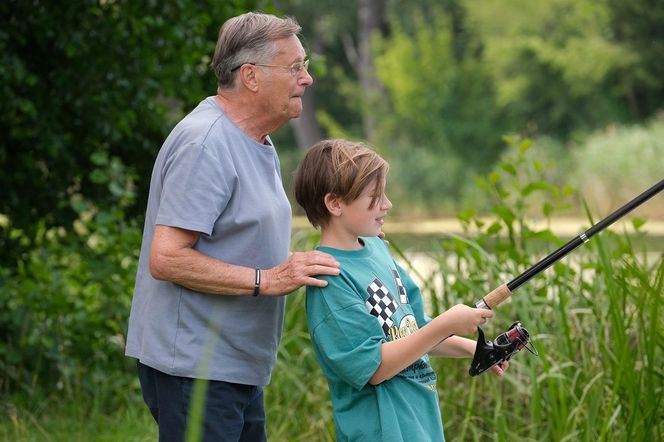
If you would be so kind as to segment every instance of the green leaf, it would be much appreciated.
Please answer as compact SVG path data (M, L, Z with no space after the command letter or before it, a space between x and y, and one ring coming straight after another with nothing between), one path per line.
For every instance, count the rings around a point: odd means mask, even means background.
M550 230L546 229L544 230L535 232L531 231L528 236L528 239L549 241L550 242L556 242L560 239Z
M537 182L532 182L527 185L521 192L523 196L528 196L533 192L539 190L547 192L553 196L557 196L558 190L552 185L548 183L541 181L535 181Z
M90 175L90 178L93 183L99 184L103 184L109 181L109 178L107 174L103 171L99 169L95 169Z
M510 175L515 176L517 175L517 170L515 166L511 163L501 163L500 166L503 170L510 174Z
M541 162L537 160L533 160L532 162L533 166L538 173L541 173L543 169L543 166Z
M642 218L638 217L636 217L631 220L634 229L638 231L646 222L646 220Z
M519 150L520 154L525 154L534 144L533 140L531 139L524 139L519 145Z
M502 229L503 228L501 224L497 222L495 222L491 224L487 230L487 234L492 235L494 235L500 232Z
M550 217L554 210L554 206L548 202L545 202L542 207L542 211L545 217Z
M458 213L456 216L459 220L463 222L468 223L476 216L476 210L471 208L468 208Z
M105 151L96 151L90 156L90 161L91 159L92 163L98 166L103 166L108 164L108 153Z
M492 211L496 214L508 225L512 225L516 217L513 211L507 207L503 206L499 206L501 207L495 207Z

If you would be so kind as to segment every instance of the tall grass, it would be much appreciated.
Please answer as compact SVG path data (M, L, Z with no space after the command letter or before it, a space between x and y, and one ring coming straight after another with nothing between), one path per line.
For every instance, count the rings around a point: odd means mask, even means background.
M614 441L655 441L664 438L664 354L663 298L664 288L664 253L647 252L647 239L640 229L644 221L634 218L634 235L605 232L518 290L510 301L496 308L496 319L485 329L491 338L505 330L518 318L530 332L540 357L536 358L525 352L515 355L506 378L498 379L487 374L474 379L467 376L467 364L443 360L436 361L446 433L451 440ZM433 315L458 302L471 304L493 288L517 275L564 242L547 229L532 231L524 223L526 213L532 213L532 200L542 204L542 216L546 218L564 201L564 192L522 175L537 171L537 165L526 161L524 155L519 154L502 165L502 172L493 174L481 183L485 190L494 194L496 222L481 222L472 212L461 215L469 237L450 237L434 242L430 256L437 263L430 275L425 275L424 291L430 300ZM525 142L518 147L522 154L531 147ZM412 265L407 253L400 257ZM536 190L542 198L531 198Z
M610 233L593 239L594 243L567 265L561 264L517 291L509 302L497 307L495 320L484 329L491 338L508 328L511 322L518 319L529 329L540 358L523 351L514 357L507 375L502 380L486 374L476 378L467 375L468 363L454 360L436 360L443 416L447 435L451 440L614 441L651 441L663 440L663 330L662 309L664 286L664 260L662 255L651 257L649 262L634 249L629 238ZM480 288L477 279L485 270L497 266L489 261L484 266L467 256L441 253L439 264L430 278L445 281L444 288L426 287L434 313L460 302L471 304L493 287L486 284Z

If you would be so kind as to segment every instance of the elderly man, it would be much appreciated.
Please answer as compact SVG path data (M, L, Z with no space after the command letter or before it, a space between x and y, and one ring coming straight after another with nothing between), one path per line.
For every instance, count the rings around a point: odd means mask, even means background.
M173 129L161 148L153 168L142 246L130 318L126 354L137 359L143 397L159 426L160 440L183 440L194 379L208 379L203 428L205 441L260 441L266 439L262 386L268 384L281 334L286 294L304 285L324 287L327 283L313 276L339 274L339 265L332 256L319 252L290 253L291 208L282 185L278 157L269 135L301 114L304 90L313 82L303 47L297 36L301 29L294 19L249 12L226 21L220 30L212 65L218 81L217 95L205 99Z

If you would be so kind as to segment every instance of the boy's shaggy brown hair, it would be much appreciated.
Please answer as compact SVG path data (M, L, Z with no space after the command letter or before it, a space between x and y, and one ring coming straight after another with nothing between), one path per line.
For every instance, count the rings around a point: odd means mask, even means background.
M384 193L386 176L389 168L388 163L375 152L364 144L338 139L322 140L312 146L308 151L295 172L295 197L299 205L304 209L308 219L314 227L325 227L330 217L329 213L325 204L325 196L329 193L348 204L357 199L368 185L374 185L373 199L370 208L376 204Z

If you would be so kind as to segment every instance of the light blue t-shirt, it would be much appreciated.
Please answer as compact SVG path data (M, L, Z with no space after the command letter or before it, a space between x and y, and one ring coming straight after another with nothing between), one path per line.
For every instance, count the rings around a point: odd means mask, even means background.
M273 267L287 259L290 245L291 208L282 184L278 157L274 147L256 142L240 130L225 114L212 97L207 97L175 127L161 148L153 170L141 251L129 322L126 355L139 359L142 363L172 375L203 378L252 385L266 385L269 381L282 331L285 297L222 296L197 292L173 283L154 279L149 272L149 254L155 227L159 224L200 232L201 236L194 248L204 254L235 265L265 269Z
M391 379L374 386L368 383L380 364L382 344L409 335L431 321L424 313L420 290L404 269L395 263L383 241L375 237L362 239L366 245L359 251L347 251L324 247L317 248L334 256L341 265L341 275L321 277L329 282L325 288L308 287L306 301L307 321L317 359L327 379L332 399L337 441L396 441L440 442L444 440L436 383L436 376L430 364L429 357L425 355Z

